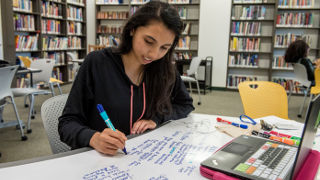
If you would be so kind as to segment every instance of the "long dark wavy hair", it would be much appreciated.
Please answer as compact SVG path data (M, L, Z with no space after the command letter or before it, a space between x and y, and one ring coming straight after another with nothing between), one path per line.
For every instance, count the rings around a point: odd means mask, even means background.
M297 40L293 42L292 42L287 49L284 57L286 62L294 63L298 62L299 59L307 57L307 53L309 48L309 45L303 40Z
M175 67L173 63L173 53L178 41L183 28L183 24L178 13L177 13L176 9L167 3L162 2L158 1L150 1L136 11L128 21L124 27L119 48L116 50L121 54L128 54L132 49L132 37L130 33L135 30L139 27L149 25L151 21L157 21L162 23L170 30L175 33L175 38L173 43L171 47L168 51L165 56L160 59L144 66L144 77L146 88L146 102L147 104L146 113L143 117L147 119L152 119L158 114L167 114L172 112L172 107L170 95L172 91L175 82L176 76L176 71Z

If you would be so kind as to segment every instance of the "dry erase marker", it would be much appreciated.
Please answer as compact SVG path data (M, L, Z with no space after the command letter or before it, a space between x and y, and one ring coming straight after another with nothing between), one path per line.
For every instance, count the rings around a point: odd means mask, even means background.
M106 112L103 108L104 107L100 104L97 104L97 108L100 114L100 115L103 119L109 128L113 130L113 131L117 131L116 130L113 125ZM127 152L125 146L123 149L123 151L127 156Z
M245 129L249 128L248 127L248 126L244 124L239 124L234 122L226 121L228 120L223 120L223 119L218 117L218 118L215 119L219 122L222 122L227 123L231 125Z

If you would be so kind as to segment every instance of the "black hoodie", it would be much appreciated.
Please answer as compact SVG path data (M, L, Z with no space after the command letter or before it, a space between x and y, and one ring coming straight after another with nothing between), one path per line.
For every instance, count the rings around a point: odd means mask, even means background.
M59 120L58 130L62 141L69 145L73 149L89 146L90 139L96 131L102 132L107 127L104 121L99 115L97 108L97 104L102 104L115 128L129 136L130 133L130 109L131 95L133 96L132 125L137 121L143 112L143 85L138 86L134 85L125 73L124 66L120 55L112 52L112 50L108 48L90 53L86 58L80 69L72 87L62 115ZM171 114L162 116L158 115L153 120L158 125L166 121L178 119L186 117L194 108L192 104L192 99L189 95L179 75L177 75L175 85L171 95L173 110ZM131 87L134 90L131 92Z

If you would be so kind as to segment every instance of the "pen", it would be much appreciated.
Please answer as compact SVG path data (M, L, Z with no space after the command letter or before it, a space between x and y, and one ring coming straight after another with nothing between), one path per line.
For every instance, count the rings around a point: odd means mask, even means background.
M237 127L244 128L242 129L246 129L249 127L247 125L235 123L236 122L231 122L227 120L223 120L223 119L218 117L218 118L215 119L219 122L229 123L227 124L233 125Z
M108 127L114 131L116 131L116 130L113 125L106 112L103 108L104 107L100 104L97 104L97 108L100 114L100 115L103 119ZM127 152L125 147L122 149L125 154L127 155Z

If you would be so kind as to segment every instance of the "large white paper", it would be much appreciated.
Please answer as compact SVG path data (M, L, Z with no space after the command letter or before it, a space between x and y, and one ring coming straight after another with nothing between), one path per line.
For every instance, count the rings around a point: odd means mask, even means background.
M211 155L215 151L232 138L217 131L214 127L216 122L215 116L207 115L194 114L187 118L171 122L158 129L127 141L126 146L129 155L124 155L120 150L117 155L112 157L103 155L94 150L66 157L13 167L0 169L0 179L83 179L87 180L96 179L131 179L146 180L185 179L183 180L205 179L200 174L199 167L201 162Z

